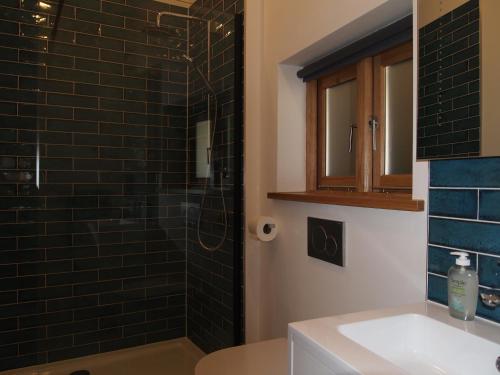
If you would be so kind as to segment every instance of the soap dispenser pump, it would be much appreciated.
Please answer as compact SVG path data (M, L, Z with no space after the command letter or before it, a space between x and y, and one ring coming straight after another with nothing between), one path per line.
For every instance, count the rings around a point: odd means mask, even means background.
M456 264L451 267L448 272L448 299L449 311L451 316L461 320L473 320L475 316L477 304L478 292L478 277L476 271L470 266L471 262L469 258L469 254L464 252L452 252L451 255L457 256Z

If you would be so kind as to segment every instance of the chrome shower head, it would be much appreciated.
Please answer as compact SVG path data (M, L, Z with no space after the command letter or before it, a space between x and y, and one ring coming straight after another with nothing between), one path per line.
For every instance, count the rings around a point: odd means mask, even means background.
M204 20L200 18L182 14L180 14L172 12L165 11L161 11L157 13L156 20L156 25L157 27L161 27L161 18L164 16L171 16L185 19L189 20L204 21Z

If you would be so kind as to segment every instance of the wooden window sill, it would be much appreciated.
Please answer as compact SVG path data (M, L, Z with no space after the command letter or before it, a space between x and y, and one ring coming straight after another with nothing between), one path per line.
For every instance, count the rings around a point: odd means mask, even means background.
M424 200L413 200L410 194L394 193L379 193L369 192L365 193L357 192L331 191L314 191L312 192L274 192L268 193L268 198L271 199L326 204L350 206L395 210L420 212L424 210Z

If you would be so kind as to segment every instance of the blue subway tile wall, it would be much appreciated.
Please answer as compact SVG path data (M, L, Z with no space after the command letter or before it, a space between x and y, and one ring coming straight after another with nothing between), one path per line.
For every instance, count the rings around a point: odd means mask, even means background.
M489 190L487 191L480 191L479 203L480 205L479 219L483 220L496 221L500 221L500 191Z
M499 225L497 224L476 221L456 220L451 220L447 218L429 217L429 241L431 244L454 248L468 249L500 256L500 246Z
M473 187L480 188L489 188L498 189L500 185L500 162L498 158L479 158L477 159L470 159L466 162L462 159L455 160L435 161L431 163L430 178L430 185L433 187L454 187L469 188Z
M478 258L479 276L479 280L480 284L488 287L497 288L499 287L500 271L500 259L492 257L485 255L479 255Z
M478 270L481 292L500 293L491 289L500 289L500 158L485 158L481 159L445 160L430 161L429 217L428 258L428 299L443 304L447 305L447 271L454 262L454 257L449 254L453 251L465 251L471 254L472 265ZM500 323L500 309L490 309L478 300L477 315Z
M436 216L457 217L476 218L477 212L477 193L472 190L460 190L432 190L429 195L429 206L431 210L429 213Z
M430 273L428 276L428 298L436 302L447 305L447 283L446 278L439 277Z
M450 255L450 251L441 247L429 246L428 249L428 271L434 274L439 275L446 276L451 264L453 264L456 258L452 255ZM477 262L476 255L471 258L471 265L476 269Z

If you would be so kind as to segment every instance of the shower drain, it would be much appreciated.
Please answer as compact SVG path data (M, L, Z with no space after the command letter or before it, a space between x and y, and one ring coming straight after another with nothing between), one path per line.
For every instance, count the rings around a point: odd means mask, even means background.
M75 371L69 374L72 375L90 375L90 372L87 370L79 370Z

